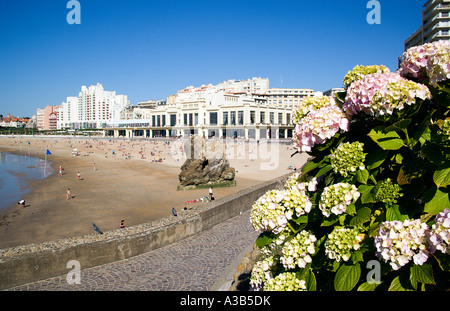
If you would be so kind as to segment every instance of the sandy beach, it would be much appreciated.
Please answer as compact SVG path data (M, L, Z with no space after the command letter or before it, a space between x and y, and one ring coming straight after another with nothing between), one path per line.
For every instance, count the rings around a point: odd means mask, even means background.
M209 204L204 202L187 203L208 195L208 189L177 191L179 172L185 159L180 150L180 142L173 140L125 140L79 137L29 137L0 137L0 150L20 154L26 154L43 159L48 148L52 154L47 156L48 163L54 166L55 173L47 178L30 183L27 188L31 190L21 198L26 200L26 208L16 204L0 211L0 249L21 245L50 241L93 233L92 222L96 223L103 231L119 228L121 220L125 220L125 226L132 226L171 216L172 206L178 211L185 207L190 208L200 204ZM232 167L236 169L236 187L214 188L214 198L221 198L248 187L292 172L288 167L301 167L308 158L305 154L291 156L295 151L290 144L259 144L230 141L227 145L226 153ZM66 192L69 187L72 198L66 200ZM72 154L75 148L79 151L77 157ZM63 167L62 174L59 174L59 166ZM79 171L81 178L76 177Z

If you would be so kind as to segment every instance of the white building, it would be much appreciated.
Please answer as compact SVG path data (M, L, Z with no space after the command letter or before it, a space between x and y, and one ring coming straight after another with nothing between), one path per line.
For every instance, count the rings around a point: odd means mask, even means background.
M82 86L81 91L77 97L67 97L67 101L62 103L58 111L58 116L57 125L58 129L78 129L101 128L110 120L117 120L121 118L121 113L129 104L129 102L126 95L116 95L116 91L105 91L102 85L98 83L95 85L91 85L88 89L86 86Z
M413 46L421 45L425 43L443 40L450 40L450 0L430 0L425 3L422 15L422 24L418 30L405 41L405 50L406 50Z
M314 96L314 91L311 89L286 88L285 88L271 88L266 91L265 96L267 98L269 106L286 107L284 108L296 109L305 97Z
M196 135L207 137L234 138L234 137L259 139L266 138L283 138L292 137L293 124L291 120L292 114L292 109L285 107L269 105L264 95L258 95L246 92L233 92L218 90L214 87L199 88L194 92L179 92L175 101L164 105L149 105L136 108L137 112L133 112L134 119L126 120L119 120L109 121L104 131L105 135L119 137L117 136L133 137L137 136L148 137L168 137ZM141 115L142 118L134 118Z

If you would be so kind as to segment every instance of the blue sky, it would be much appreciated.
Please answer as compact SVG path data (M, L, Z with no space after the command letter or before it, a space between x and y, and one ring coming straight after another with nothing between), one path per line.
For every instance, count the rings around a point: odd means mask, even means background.
M392 70L397 70L397 59L403 52L405 39L420 27L422 7L426 0L381 0L381 25L369 25L366 20L368 0L335 1L241 0L218 1L214 0L165 1L141 0L78 0L81 5L81 25L69 25L65 19L70 10L66 8L68 0L0 0L0 115L31 116L36 114L36 109L59 104L69 96L77 96L82 85L102 83L106 90L128 95L131 104L151 99L162 99L189 85L214 84L230 79L247 79L253 77L270 78L270 87L280 87L283 77L283 87L310 88L319 91L341 86L344 75L356 65L384 64Z

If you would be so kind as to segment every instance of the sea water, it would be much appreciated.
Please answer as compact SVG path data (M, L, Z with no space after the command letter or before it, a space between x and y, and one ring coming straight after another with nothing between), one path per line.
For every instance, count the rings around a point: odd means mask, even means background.
M45 164L45 160L25 155L17 155L5 152L0 152L0 211L10 207L14 203L16 203L22 199L24 194L25 194L31 189L27 189L28 184L35 180L42 179L47 177L54 173L54 169L48 160Z

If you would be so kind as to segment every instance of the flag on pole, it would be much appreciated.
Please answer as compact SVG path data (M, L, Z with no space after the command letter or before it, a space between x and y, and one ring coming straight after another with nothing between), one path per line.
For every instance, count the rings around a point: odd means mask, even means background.
M46 154L47 155L51 155L52 153L48 150L50 149L47 149Z

